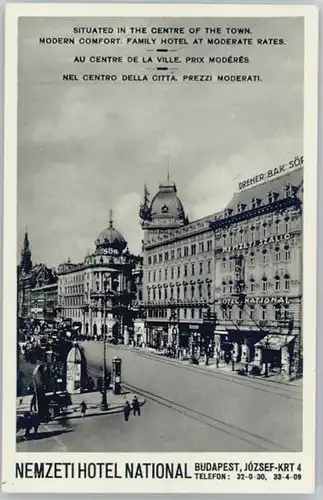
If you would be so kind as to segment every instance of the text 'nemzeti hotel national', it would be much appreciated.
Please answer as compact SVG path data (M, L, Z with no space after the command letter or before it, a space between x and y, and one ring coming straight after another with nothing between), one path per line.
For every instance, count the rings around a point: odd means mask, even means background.
M268 369L268 365L281 371L300 373L302 369L302 335L301 328L302 294L301 272L302 266L302 222L303 172L302 163L298 168L291 162L285 169L284 173L270 171L270 175L261 174L260 179L253 178L240 185L241 189L236 192L228 205L223 211L193 222L188 221L174 183L161 184L157 193L150 203L147 191L140 211L143 233L143 260L144 264L143 285L143 307L147 311L144 329L147 343L159 348L166 343L199 354L207 353L221 361L228 359Z

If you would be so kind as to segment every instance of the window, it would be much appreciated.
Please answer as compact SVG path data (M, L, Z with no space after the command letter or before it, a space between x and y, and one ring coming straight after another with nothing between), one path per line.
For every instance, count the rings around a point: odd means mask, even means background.
M177 257L178 259L181 258L181 248L178 248L177 251Z
M255 290L255 281L252 279L250 282L250 292L254 292Z
M185 307L183 310L183 316L185 320L187 317L187 310Z
M152 259L150 255L148 258L148 265L151 265L152 263Z
M156 264L157 262L157 255L154 255L153 258L153 263Z
M166 287L164 290L164 297L166 301L168 298L168 291Z
M195 294L195 288L193 284L191 287L191 298L194 298Z
M177 299L180 299L180 287L177 287Z
M211 284L208 284L207 287L207 294L209 300L211 297Z
M291 254L290 249L287 245L285 248L285 260L290 260L291 258Z
M194 276L195 274L195 265L193 262L191 265L191 275Z
M276 307L275 310L275 320L278 321L281 319L281 312L280 308Z
M225 270L226 270L226 258L223 258L222 261L222 269Z
M279 250L278 246L276 249L275 247L275 262L280 262L281 258L280 248Z
M159 254L159 259L158 257L159 263L162 263L163 257L163 255L161 254Z
M229 293L232 294L233 294L234 290L234 286L232 282L232 280L229 284Z
M254 241L255 239L255 227L252 227L251 230L251 240Z
M184 257L188 256L188 246L185 246L184 249Z
M199 273L200 275L203 274L203 262L200 262L199 265Z
M160 301L162 298L161 289L158 289L158 297Z
M168 261L169 259L169 252L167 252L169 251L165 252L165 261Z
M148 282L152 281L151 280L151 272L148 272Z
M172 287L170 290L170 299L173 300L174 298L174 290Z
M174 260L175 256L175 250L171 250L171 252L170 256L171 260Z
M291 316L290 312L287 305L287 308L285 305L284 314L284 320L287 321L291 319Z
M153 271L153 281L156 281L156 271Z
M268 262L268 254L266 250L264 250L263 253L262 257L263 261L263 264L267 264Z
M254 266L255 264L255 255L252 253L250 256L250 266Z
M239 237L240 243L243 243L244 237L243 239L244 235L243 231L240 231L239 233Z
M238 319L241 320L242 320L243 311L242 308L239 307L238 312Z
M161 281L161 270L159 270L158 277L159 281Z
M226 283L224 282L222 282L222 293L225 294L226 294Z
M280 291L281 285L280 278L281 277L277 276L275 278L275 291Z
M168 269L165 269L164 272L164 279L167 280L168 278Z
M192 308L191 311L191 318L194 319L195 317L195 309Z
M188 267L185 263L184 268L184 277L187 277L187 273Z
M207 251L211 251L212 249L212 240L208 240L207 243Z
M266 278L263 278L262 281L262 290L263 292L267 292L268 288L268 283Z
M211 271L211 261L208 261L207 264L207 271L210 275Z
M199 252L202 253L204 252L204 242L202 241L203 242L199 242Z
M227 243L227 238L225 234L223 237L223 246L226 247Z
M267 226L265 223L263 226L263 238L266 238L267 236Z
M262 320L265 320L266 318L266 308L264 305L262 308L261 317L262 315Z
M178 266L177 269L177 278L180 278L180 266Z
M252 209L253 209L257 208L258 202L259 201L255 198L252 198L252 205L251 203Z
M233 318L232 317L232 309L233 308L229 307L227 313L228 320L229 319Z
M199 309L198 312L199 319L202 319L202 309Z
M253 321L254 317L254 311L255 313L254 308L252 305L250 308L250 317Z
M198 288L199 298L202 298L203 297L203 293L202 284L199 284Z
M290 290L290 279L286 277L285 280L285 282L284 287L285 291Z
M196 255L196 244L192 244L191 247L191 255Z
M171 270L171 279L174 279L174 267L172 267Z
M153 300L157 299L156 298L156 291L154 288L153 293Z
M285 222L285 232L288 233L289 233L290 229L290 223L289 219L286 219Z
M280 221L276 220L278 221L275 221L275 233L276 235L280 234Z
M187 299L187 286L184 286L183 290L184 294L184 299Z

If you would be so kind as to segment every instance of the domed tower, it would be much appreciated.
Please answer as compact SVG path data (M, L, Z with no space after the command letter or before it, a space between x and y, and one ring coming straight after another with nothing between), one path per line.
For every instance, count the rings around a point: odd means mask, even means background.
M113 223L113 217L112 210L110 210L110 215L109 226L101 232L95 242L96 250L97 255L119 255L127 248L127 243L122 234L118 230L114 228Z
M183 206L177 194L176 183L171 183L168 178L167 183L160 183L158 191L150 203L148 198L149 194L145 185L144 200L140 208L141 225L144 231L144 244L159 236L160 234L170 230L176 229L181 227L188 223L188 220L185 214Z

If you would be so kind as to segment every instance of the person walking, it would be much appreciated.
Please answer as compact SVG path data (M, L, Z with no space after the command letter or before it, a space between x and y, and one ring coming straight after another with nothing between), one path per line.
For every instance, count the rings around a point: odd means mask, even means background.
M81 414L83 418L84 417L86 413L87 407L86 403L83 400L80 406L81 410Z
M124 417L125 421L128 421L129 420L129 416L130 416L131 409L130 405L128 401L127 400L124 406Z
M132 405L133 410L133 414L135 417L138 413L138 416L140 416L140 405L137 397L136 394L133 398Z

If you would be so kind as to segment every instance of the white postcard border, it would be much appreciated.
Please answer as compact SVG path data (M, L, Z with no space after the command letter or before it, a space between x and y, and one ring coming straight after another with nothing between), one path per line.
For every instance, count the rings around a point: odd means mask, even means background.
M21 492L140 493L309 493L314 492L315 478L315 374L316 352L316 276L317 254L317 145L318 15L316 7L295 5L274 5L144 4L11 4L6 7L5 87L5 138L4 193L3 284L3 380L2 487L4 491L17 493ZM301 462L303 481L289 481L244 482L233 480L223 482L184 480L174 480L78 479L50 480L32 479L15 480L15 461L48 461L49 457L43 453L24 454L16 452L15 434L15 417L16 396L15 377L9 376L15 368L16 352L16 259L17 181L17 66L18 17L30 17L231 17L283 17L302 16L305 20L304 145L304 186L303 303L304 359L303 398L303 453L177 453L121 454L91 454L88 458L83 454L51 454L50 460L61 462L94 462L99 461L120 462L120 469L125 461L174 462L192 463L199 461L246 462Z

